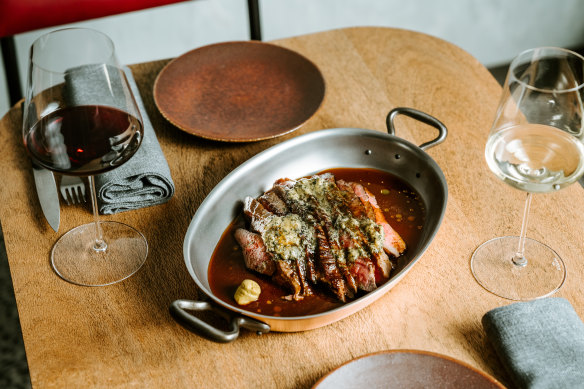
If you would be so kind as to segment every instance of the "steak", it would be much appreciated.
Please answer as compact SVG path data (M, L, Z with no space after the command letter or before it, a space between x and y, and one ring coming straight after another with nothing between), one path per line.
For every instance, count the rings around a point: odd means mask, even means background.
M338 300L344 302L352 298L360 291L368 292L374 290L380 282L388 278L392 267L388 254L396 258L407 249L404 241L387 222L373 195L361 184L337 180L330 172L296 180L280 179L275 182L272 188L257 198L245 197L243 211L247 221L247 229L238 229L235 233L235 238L241 247L246 267L251 270L267 275L291 293L285 299L298 301L313 294L313 287L327 288Z

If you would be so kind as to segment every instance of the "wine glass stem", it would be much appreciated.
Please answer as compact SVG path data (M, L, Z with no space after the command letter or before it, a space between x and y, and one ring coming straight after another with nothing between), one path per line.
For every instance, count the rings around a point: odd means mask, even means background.
M98 207L97 204L97 199L94 178L93 176L89 176L88 178L91 196L91 200L94 220L95 230L95 240L93 248L96 251L106 251L107 245L103 238L103 232L100 224Z
M525 243L527 230L527 226L529 213L532 197L532 193L528 192L525 205L522 224L520 237L518 245L517 251L513 257L513 263L518 266L522 266L522 267L527 265L527 260L524 255L525 249Z

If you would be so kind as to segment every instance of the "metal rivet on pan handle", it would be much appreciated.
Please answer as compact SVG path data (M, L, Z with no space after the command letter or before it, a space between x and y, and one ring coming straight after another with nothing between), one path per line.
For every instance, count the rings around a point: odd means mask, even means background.
M435 128L438 129L439 133L435 139L424 143L419 146L422 150L424 150L437 145L443 142L447 135L447 129L444 124L437 119L430 115L421 111L412 108L402 107L397 107L390 111L386 119L387 130L390 135L395 135L394 119L397 115L402 114L418 120Z
M270 332L270 326L265 323L259 321L245 316L233 316L226 310L216 306L206 301L176 300L170 305L170 312L173 318L181 325L190 331L196 333L216 342L227 343L236 339L239 335L240 326L241 327L254 331L259 334ZM186 311L213 311L224 319L229 323L230 327L228 331L224 331L215 327Z

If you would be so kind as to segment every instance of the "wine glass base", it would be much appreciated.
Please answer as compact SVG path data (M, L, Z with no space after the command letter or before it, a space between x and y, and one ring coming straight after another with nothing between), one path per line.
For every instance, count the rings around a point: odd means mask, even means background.
M542 243L532 239L526 238L525 245L525 257L527 261L526 265L515 265L512 259L518 248L519 237L513 236L505 236L492 239L484 243L476 249L471 259L471 270L478 283L488 291L496 295L507 299L520 301L531 300L549 296L559 290L565 281L566 273L565 266L561 258L553 249Z
M122 223L114 222L100 222L107 247L103 250L95 250L95 223L82 225L67 232L56 242L52 250L51 257L52 267L59 276L67 281L78 285L89 286L103 286L113 284L128 278L141 268L146 259L148 251L147 241L143 235L132 227Z

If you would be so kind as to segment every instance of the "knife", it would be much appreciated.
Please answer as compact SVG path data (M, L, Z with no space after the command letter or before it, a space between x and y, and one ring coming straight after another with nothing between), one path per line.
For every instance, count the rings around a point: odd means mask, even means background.
M57 233L60 223L60 206L55 178L52 172L41 167L32 161L33 173L38 196L41 207L46 218L53 230ZM21 102L21 108L24 119L24 102ZM29 105L33 106L32 101Z
M60 224L60 206L56 182L53 173L33 163L33 172L39 201L44 214L49 224L55 232L57 232Z

